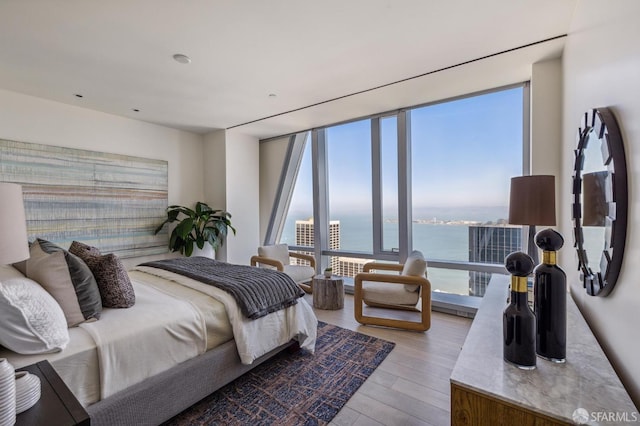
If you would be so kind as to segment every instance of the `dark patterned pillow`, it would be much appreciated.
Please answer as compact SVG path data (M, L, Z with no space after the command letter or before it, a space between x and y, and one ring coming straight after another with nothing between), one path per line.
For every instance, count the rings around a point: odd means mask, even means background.
M116 255L112 254L102 255L98 249L82 243L75 241L70 246L69 251L83 260L91 270L96 279L102 300L102 306L109 308L129 308L135 304L135 293L129 277L121 261Z

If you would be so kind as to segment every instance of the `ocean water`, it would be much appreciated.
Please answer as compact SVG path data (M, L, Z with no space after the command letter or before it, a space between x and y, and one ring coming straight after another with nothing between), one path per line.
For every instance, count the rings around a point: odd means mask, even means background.
M414 212L413 235L413 248L423 252L427 259L442 260L469 261L469 222L494 223L507 216L507 207L488 207L486 208L459 208L433 209ZM369 214L334 214L330 220L340 220L340 248L344 250L371 253L373 245L372 226L372 219ZM434 291L438 291L469 295L469 272L429 267L428 274ZM398 247L398 224L394 218L387 218L383 224L383 242L385 250ZM294 215L290 214L285 225L281 241L290 244L295 244L295 220L307 220L310 214Z

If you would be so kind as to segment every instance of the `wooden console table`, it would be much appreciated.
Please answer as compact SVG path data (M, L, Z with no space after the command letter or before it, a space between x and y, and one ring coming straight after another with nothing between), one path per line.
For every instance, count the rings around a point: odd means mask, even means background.
M563 364L555 364L538 357L536 369L527 371L519 369L503 361L502 313L507 303L510 276L494 274L464 344L451 376L451 425L534 425L613 424L604 417L615 415L628 419L640 418L637 410L571 297L567 296L567 361ZM581 413L590 416L584 423L574 421L574 417Z

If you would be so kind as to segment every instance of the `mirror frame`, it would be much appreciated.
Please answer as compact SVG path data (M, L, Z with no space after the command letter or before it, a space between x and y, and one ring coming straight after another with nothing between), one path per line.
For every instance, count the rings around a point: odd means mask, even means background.
M626 237L628 200L627 173L623 140L615 117L609 108L596 108L585 113L582 125L578 130L578 143L575 152L575 161L573 179L573 201L572 215L574 223L574 245L577 252L581 279L588 294L594 296L605 296L610 293L617 281L622 265ZM585 150L590 141L594 141L594 135L601 144L602 163L607 172L605 183L606 188L605 195L608 213L605 219L605 236L599 266L599 272L594 272L590 266L584 244L582 219L583 215L581 198L582 190L582 172L585 160Z

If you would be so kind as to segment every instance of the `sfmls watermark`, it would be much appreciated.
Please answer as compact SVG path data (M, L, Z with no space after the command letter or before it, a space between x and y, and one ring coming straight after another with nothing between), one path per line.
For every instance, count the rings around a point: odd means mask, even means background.
M591 422L619 424L630 423L636 423L640 422L640 414L637 412L627 412L605 411L598 411L590 412L583 408L578 408L572 413L572 418L576 424L582 425Z

